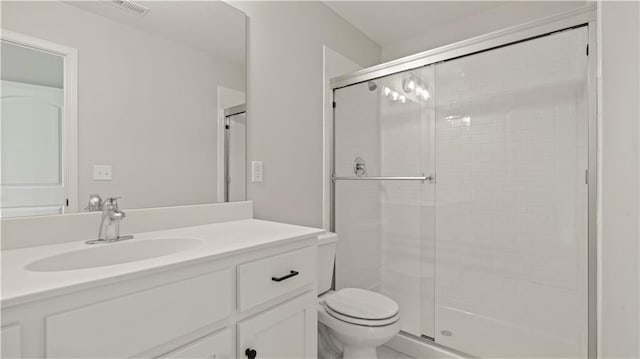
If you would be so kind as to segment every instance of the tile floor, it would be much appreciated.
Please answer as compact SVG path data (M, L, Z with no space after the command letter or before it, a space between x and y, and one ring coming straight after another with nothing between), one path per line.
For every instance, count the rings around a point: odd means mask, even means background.
M377 348L378 359L414 359L414 358L401 353L394 350L388 347L384 346L381 346Z

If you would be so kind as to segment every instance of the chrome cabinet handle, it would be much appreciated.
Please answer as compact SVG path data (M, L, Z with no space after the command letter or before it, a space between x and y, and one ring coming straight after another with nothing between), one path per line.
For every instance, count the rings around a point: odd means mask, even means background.
M280 277L271 277L272 281L279 282L280 282L298 275L300 273L291 269L290 273L284 276Z

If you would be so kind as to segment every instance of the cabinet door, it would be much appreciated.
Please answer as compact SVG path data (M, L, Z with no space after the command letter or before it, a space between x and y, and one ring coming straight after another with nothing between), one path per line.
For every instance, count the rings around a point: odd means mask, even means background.
M247 355L247 351L255 351L255 358L276 358L280 359L289 358L315 358L317 354L317 299L311 291L255 316L238 323L238 348L237 357L242 358L252 358L254 355Z
M21 340L20 325L15 324L1 328L1 358L5 359L16 358L21 358Z
M175 358L208 359L229 359L233 358L232 347L232 337L230 329L226 328L195 341L162 357L163 358Z

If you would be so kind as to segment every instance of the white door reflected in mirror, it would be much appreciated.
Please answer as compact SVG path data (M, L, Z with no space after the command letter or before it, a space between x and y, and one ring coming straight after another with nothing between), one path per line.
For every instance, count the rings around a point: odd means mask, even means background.
M0 90L1 94L1 152L2 174L1 178L2 206L2 217L11 217L68 213L71 202L77 203L77 180L69 180L69 176L75 177L77 159L75 149L75 112L69 109L73 100L70 91L75 86L72 75L65 82L65 65L69 72L75 61L68 61L68 56L75 57L75 50L58 45L46 44L40 40L5 32L1 44L2 61Z

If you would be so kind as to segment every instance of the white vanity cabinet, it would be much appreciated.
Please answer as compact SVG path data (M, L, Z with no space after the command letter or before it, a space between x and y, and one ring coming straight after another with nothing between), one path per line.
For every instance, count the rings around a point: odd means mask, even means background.
M19 303L2 303L2 358L106 358L146 357L151 358L245 358L247 349L258 351L256 358L314 358L317 352L316 328L317 282L317 235L306 235L293 240L247 248L217 258L183 263L156 271L132 275L121 279L115 278L77 290L72 290Z

